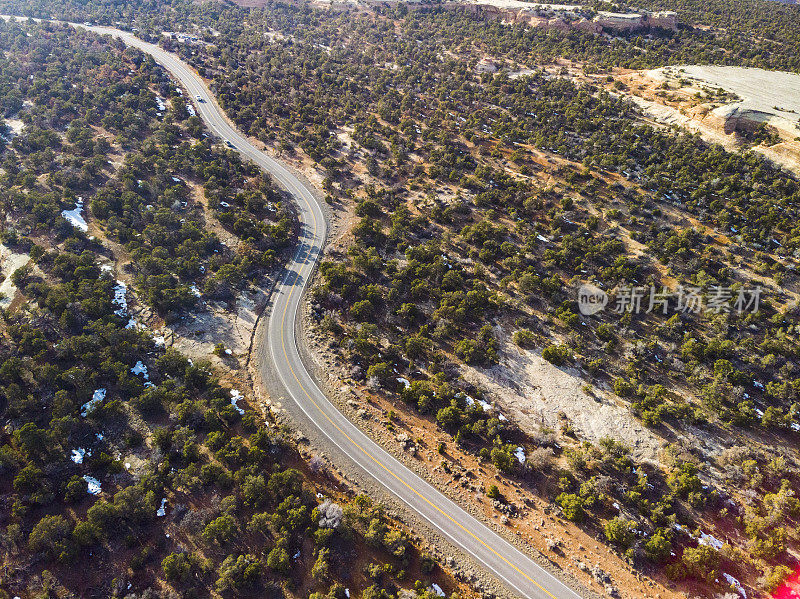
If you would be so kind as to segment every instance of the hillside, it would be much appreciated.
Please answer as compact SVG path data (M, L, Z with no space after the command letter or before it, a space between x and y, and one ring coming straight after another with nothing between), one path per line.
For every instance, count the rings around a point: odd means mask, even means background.
M3 307L0 342L2 391L0 398L0 597L148 597L255 596L380 597L401 592L425 596L459 587L378 504L344 486L322 458L308 454L253 401L237 361L244 358L220 343L201 360L180 354L184 321L213 312L218 319L236 319L236 304L246 299L251 285L265 285L294 236L295 223L269 179L209 138L183 92L147 56L66 26L4 24L0 22L0 97L5 118L22 124L4 135L0 208L3 212L3 248L15 259L3 261L10 303Z
M798 142L769 124L737 131L734 139L695 134L686 120L653 118L653 104L691 118L738 100L731 91L682 80L681 65L717 65L797 72L800 17L793 6L749 0L735 11L728 0L645 2L646 9L676 9L686 27L613 35L506 25L463 11L358 5L337 10L276 2L253 8L221 3L159 2L149 6L43 1L4 9L122 25L182 56L208 81L223 108L241 129L324 191L335 229L308 298L302 344L330 396L353 422L480 519L600 595L615 597L768 596L797 570L800 557L800 444L800 274L800 183L767 149ZM305 465L283 431L261 425L253 410L240 415L225 385L246 381L246 353L219 344L211 373L200 361L216 344L211 336L193 345L191 321L204 311L229 319L244 295L269 286L296 234L297 225L272 183L210 139L151 61L104 41L121 66L109 73L110 58L82 58L61 73L45 67L50 48L27 52L47 83L26 85L25 94L60 93L40 121L30 120L19 84L33 67L6 58L9 135L5 164L9 262L33 261L12 277L20 295L9 304L8 352L26 356L0 367L16 424L7 433L5 467L18 479L30 459L41 472L28 483L7 482L7 529L33 553L57 550L30 542L45 507L16 497L39 490L50 455L27 454L20 430L28 429L44 448L61 444L63 456L96 433L120 440L79 410L102 388L98 412L141 426L139 445L159 483L135 482L157 502L212 505L194 553L232 568L242 554L262 563L261 585L278 584L286 593L341 593L336 582L369 596L397 596L417 578L420 595L435 581L449 593L463 591L400 533L354 499L345 510L348 534L320 532L315 496L271 484L273 476L292 478L333 497L336 483ZM129 310L141 305L143 330L171 329L177 347L193 353L194 365L140 337L112 301L117 277ZM347 539L391 565L347 584ZM126 337L86 366L59 352L100 343L97 319ZM125 479L125 448L100 446L105 473ZM89 512L85 502L55 534L70 547ZM88 87L110 97L77 98L65 82L69 73L103 83ZM206 590L225 577L198 559L185 567ZM17 33L3 37L9 57L37 37ZM474 583L474 574L455 557L448 567L458 579ZM235 518L227 543L206 527ZM330 562L328 578L316 579L308 556ZM282 570L269 565L269 555L301 555ZM115 277L104 276L97 255L109 255ZM268 533L255 538L261 510L269 515ZM258 506L247 500L252 486L265 486ZM202 474L224 468L228 487ZM108 560L125 550L106 544ZM654 69L673 74L653 84ZM777 106L789 124L793 106Z

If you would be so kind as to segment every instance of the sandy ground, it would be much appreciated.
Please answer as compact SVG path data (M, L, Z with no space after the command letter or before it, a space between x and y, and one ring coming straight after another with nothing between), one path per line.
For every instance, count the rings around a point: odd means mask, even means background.
M685 65L677 67L666 67L634 74L629 78L633 88L639 90L626 93L653 121L668 125L676 125L697 133L708 142L720 144L731 152L742 148L742 141L733 132L736 122L765 123L774 128L781 138L781 142L771 146L757 146L753 148L775 164L800 177L800 126L800 74L752 68L702 65ZM709 88L720 88L737 96L739 100L722 104L702 104L698 106L694 93ZM691 85L671 92L671 102L652 95L653 88L664 82L675 84L681 78Z
M525 431L537 431L542 425L558 431L564 414L572 424L579 436L596 444L602 437L612 437L628 445L637 460L657 461L657 454L664 444L663 440L640 424L631 414L628 408L614 399L613 395L592 387L590 396L584 390L585 382L574 369L559 368L548 362L535 352L521 349L506 341L502 349L502 358L499 364L486 369L464 367L462 374L466 380L488 391L491 398Z
M6 309L10 306L16 295L17 290L11 280L11 275L18 269L24 266L30 261L30 257L26 254L15 253L4 245L0 243L0 272L2 272L3 279L0 285L0 307Z
M704 140L722 145L727 150L735 152L739 144L733 135L727 135L720 129L719 125L706 124L702 119L693 117L684 113L680 109L636 96L632 94L629 98L649 117L659 123L667 125L675 125L686 129L691 132L699 133Z
M737 95L742 100L732 105L739 109L757 111L781 117L797 122L800 111L800 74L752 68L728 66L694 65L683 65L678 67L670 67L648 71L648 76L661 81L672 78L673 74L699 83L722 88Z
M25 125L22 120L12 118L8 118L3 121L8 127L10 131L11 136L18 135L24 130Z
M192 313L185 315L177 324L165 326L161 333L174 347L192 359L209 359L213 362L222 361L226 367L234 369L243 365L250 351L253 333L259 317L268 299L272 286L271 281L259 288L254 288L239 295L232 310L216 302L202 302ZM220 357L213 354L214 346L221 342L230 353Z

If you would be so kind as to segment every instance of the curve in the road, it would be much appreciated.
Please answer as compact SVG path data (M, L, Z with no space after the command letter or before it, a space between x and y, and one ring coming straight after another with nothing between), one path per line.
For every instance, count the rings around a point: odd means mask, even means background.
M229 123L204 82L194 70L176 56L129 33L113 28L72 24L118 38L150 55L174 76L194 98L197 112L210 129L243 155L265 170L290 193L297 208L301 231L298 245L282 280L274 291L271 314L264 338L258 340L259 366L264 373L270 367L280 382L284 396L292 399L303 413L338 450L456 546L470 555L510 589L525 599L581 599L578 594L520 550L475 518L401 463L348 420L326 397L304 365L298 348L296 334L302 296L321 254L327 235L327 223L322 207L311 191L288 169L276 160L258 149Z

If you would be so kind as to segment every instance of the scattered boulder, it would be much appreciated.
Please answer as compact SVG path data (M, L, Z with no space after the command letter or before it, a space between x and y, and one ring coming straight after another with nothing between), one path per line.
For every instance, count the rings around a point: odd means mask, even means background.
M552 552L559 553L563 544L560 540L556 539L548 538L547 541L547 546L548 550Z
M612 582L609 575L596 564L595 564L591 570L591 574L598 583L604 584Z

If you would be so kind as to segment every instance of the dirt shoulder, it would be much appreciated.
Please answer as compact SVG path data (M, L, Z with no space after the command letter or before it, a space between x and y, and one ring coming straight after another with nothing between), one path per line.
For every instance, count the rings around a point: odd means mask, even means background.
M657 598L682 597L681 593L669 589L666 582L648 578L627 565L622 558L575 525L556 516L553 505L518 482L498 474L492 466L480 463L475 457L462 451L432 422L418 416L400 401L394 402L370 391L347 377L344 371L346 365L330 351L328 337L316 331L307 303L302 325L301 353L307 367L326 394L345 415L405 465L455 501L471 514L501 534L556 575L589 597ZM486 577L479 566L429 529L426 524L411 516L407 524L417 530L425 529L427 537L433 538L440 556L443 547L455 556L453 569L456 576L471 583L477 590L497 592L498 585ZM487 498L485 492L490 484L496 484L507 501L502 505ZM291 404L272 406L278 414L296 418ZM436 447L443 442L446 446L445 454L439 454ZM310 438L311 447L320 447L313 433ZM367 482L371 492L375 483ZM344 476L354 476L345 469ZM388 503L398 509L389 497Z

